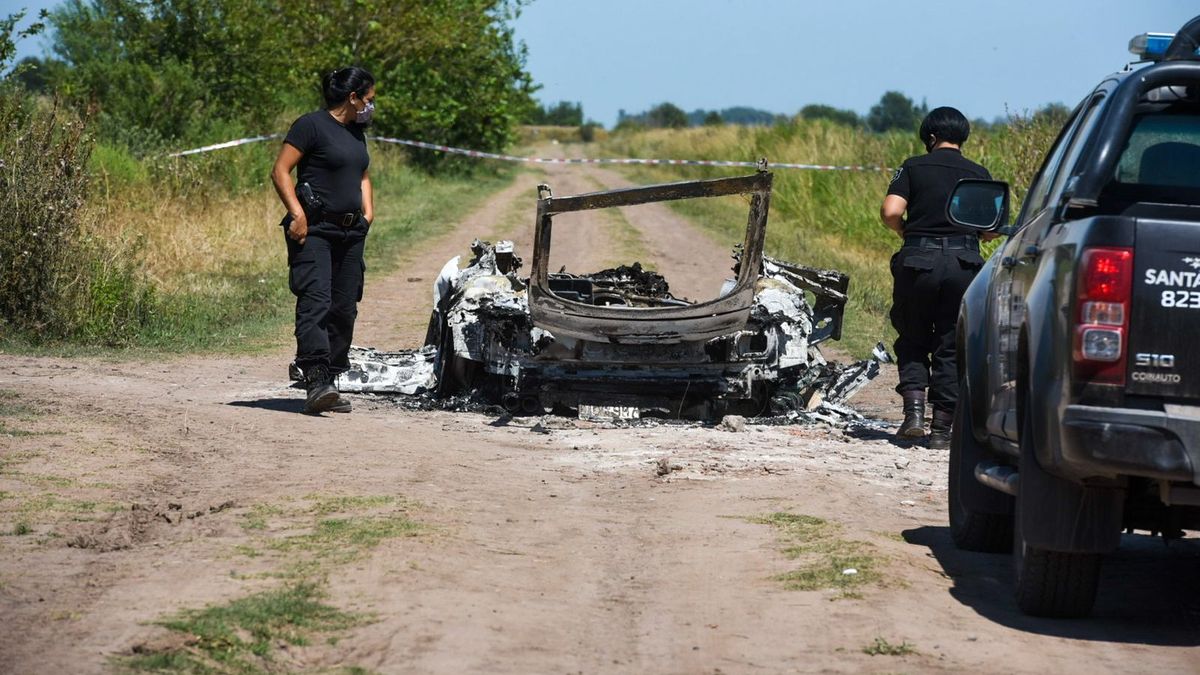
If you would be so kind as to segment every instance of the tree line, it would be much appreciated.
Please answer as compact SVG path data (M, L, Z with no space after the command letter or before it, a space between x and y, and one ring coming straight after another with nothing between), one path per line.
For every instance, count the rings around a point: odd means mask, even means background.
M23 33L45 29L51 40L48 54L23 59L9 77L31 91L55 94L79 109L94 108L100 137L138 150L221 139L237 134L277 131L294 115L320 105L319 76L336 67L353 64L369 68L380 82L376 128L380 133L494 151L511 144L517 123L595 128L577 101L541 105L532 98L537 88L525 67L525 47L514 39L511 23L528 0L267 0L65 0ZM898 91L887 91L866 115L823 104L806 105L795 116L881 132L914 129L929 108ZM791 117L746 106L688 112L668 101L638 113L619 112L618 128L668 128L720 124L771 125ZM0 30L7 38L8 52L0 51L0 65L11 60L16 14L0 21ZM1062 117L1066 108L1056 103L1035 114ZM976 127L991 126L979 118Z
M836 124L881 133L895 130L915 131L930 108L925 101L918 103L899 91L887 91L865 116L854 111L823 104L809 104L800 109L794 117L805 120L827 120ZM745 106L714 110L699 109L687 112L671 102L664 102L638 113L628 113L622 109L619 114L616 129L662 128L680 128L721 124L737 124L755 126L770 125L790 121L789 116ZM1070 111L1062 103L1051 103L1032 113L1032 118L1064 121ZM990 122L980 117L972 121L973 128L986 128L1007 123L1007 118L998 118ZM576 104L581 116L582 107Z
M536 86L526 69L524 46L514 39L511 22L527 0L66 0L44 16L50 52L22 60L11 77L29 90L55 95L78 108L95 107L100 137L139 147L223 139L231 133L279 131L296 114L321 106L320 76L340 66L359 65L371 71L378 81L376 128L380 133L499 151L513 140L514 126L529 115Z

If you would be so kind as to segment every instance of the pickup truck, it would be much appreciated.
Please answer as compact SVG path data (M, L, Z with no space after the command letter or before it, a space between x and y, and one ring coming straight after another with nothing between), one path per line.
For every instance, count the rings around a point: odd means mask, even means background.
M1200 351L1188 352L1200 337L1200 17L1196 17L1173 35L1150 33L1135 37L1129 47L1144 59L1102 80L1076 107L1047 154L1012 226L1008 226L1008 185L997 181L963 180L947 203L947 214L957 225L1010 235L985 265L963 298L957 326L959 391L949 459L949 521L954 542L964 550L999 552L1011 548L1015 560L1017 604L1026 614L1075 618L1092 612L1103 555L1119 547L1123 532L1144 531L1171 540L1200 529Z

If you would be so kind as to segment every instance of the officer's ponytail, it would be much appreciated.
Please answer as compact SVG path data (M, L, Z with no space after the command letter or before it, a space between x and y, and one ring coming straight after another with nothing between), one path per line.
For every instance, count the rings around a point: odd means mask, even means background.
M342 104L348 99L351 93L357 94L360 98L364 97L375 83L374 77L365 69L355 66L351 66L334 70L324 75L322 79L322 92L327 108L333 108Z

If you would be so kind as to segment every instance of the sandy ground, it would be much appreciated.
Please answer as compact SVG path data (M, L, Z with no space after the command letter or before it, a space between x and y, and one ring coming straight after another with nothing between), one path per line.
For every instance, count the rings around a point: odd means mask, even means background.
M10 424L37 435L0 436L0 531L28 523L29 534L0 536L0 673L101 672L115 668L114 659L173 639L157 621L181 609L226 602L281 583L270 574L287 560L246 553L313 526L304 506L327 496L390 497L425 528L420 536L386 539L368 555L325 569L328 603L372 617L367 623L302 647L277 645L270 664L278 670L310 671L353 665L379 672L628 673L921 672L1200 672L1200 548L1194 538L1167 547L1147 537L1127 537L1125 549L1107 561L1095 618L1084 621L1043 621L1020 616L1011 599L1009 557L956 552L945 518L945 453L892 444L886 424L843 431L822 427L749 426L741 433L700 426L604 427L561 418L501 420L479 414L408 411L383 400L357 396L353 415L303 416L299 392L286 386L287 349L261 356L182 358L152 363L0 356L0 386L39 414ZM576 165L525 174L472 215L412 252L394 275L369 278L356 341L384 348L415 346L423 337L432 280L446 259L463 252L473 236L512 235L521 251L529 251L536 183L548 178L558 195L626 184L617 173ZM774 529L752 519L775 512L812 515L834 522L842 539L863 543L877 560L881 578L848 597L836 590L789 591L774 577L794 569ZM625 214L641 234L641 245L678 289L706 288L727 269L728 252L670 210L653 206ZM604 261L613 221L591 214L556 232L556 248L569 268L586 272ZM890 369L857 402L868 415L890 414L895 405ZM863 650L878 638L914 648L908 655L869 655ZM503 215L524 208L529 214L502 228ZM246 525L255 513L269 514L259 530Z

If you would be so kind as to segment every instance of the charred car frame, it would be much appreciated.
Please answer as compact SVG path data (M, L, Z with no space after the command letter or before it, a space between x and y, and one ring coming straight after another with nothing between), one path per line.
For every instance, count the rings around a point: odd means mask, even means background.
M773 260L762 255L773 176L763 168L753 175L619 189L555 198L547 185L540 185L530 277L518 275L522 262L510 242L474 242L470 263L460 270L458 257L446 263L435 285L433 311L424 348L415 352L384 354L367 350L353 353L352 369L338 380L344 391L423 393L442 398L469 393L496 402L515 413L542 414L549 410L583 416L637 417L644 414L712 420L728 413L755 415L815 411L850 412L839 405L876 374L887 353L878 348L875 358L845 366L827 363L816 345L840 337L848 280L844 274ZM636 264L584 275L550 271L549 262L556 214L667 201L730 195L749 195L750 209L744 240L734 251L734 275L714 300L696 303L673 297L665 278Z

